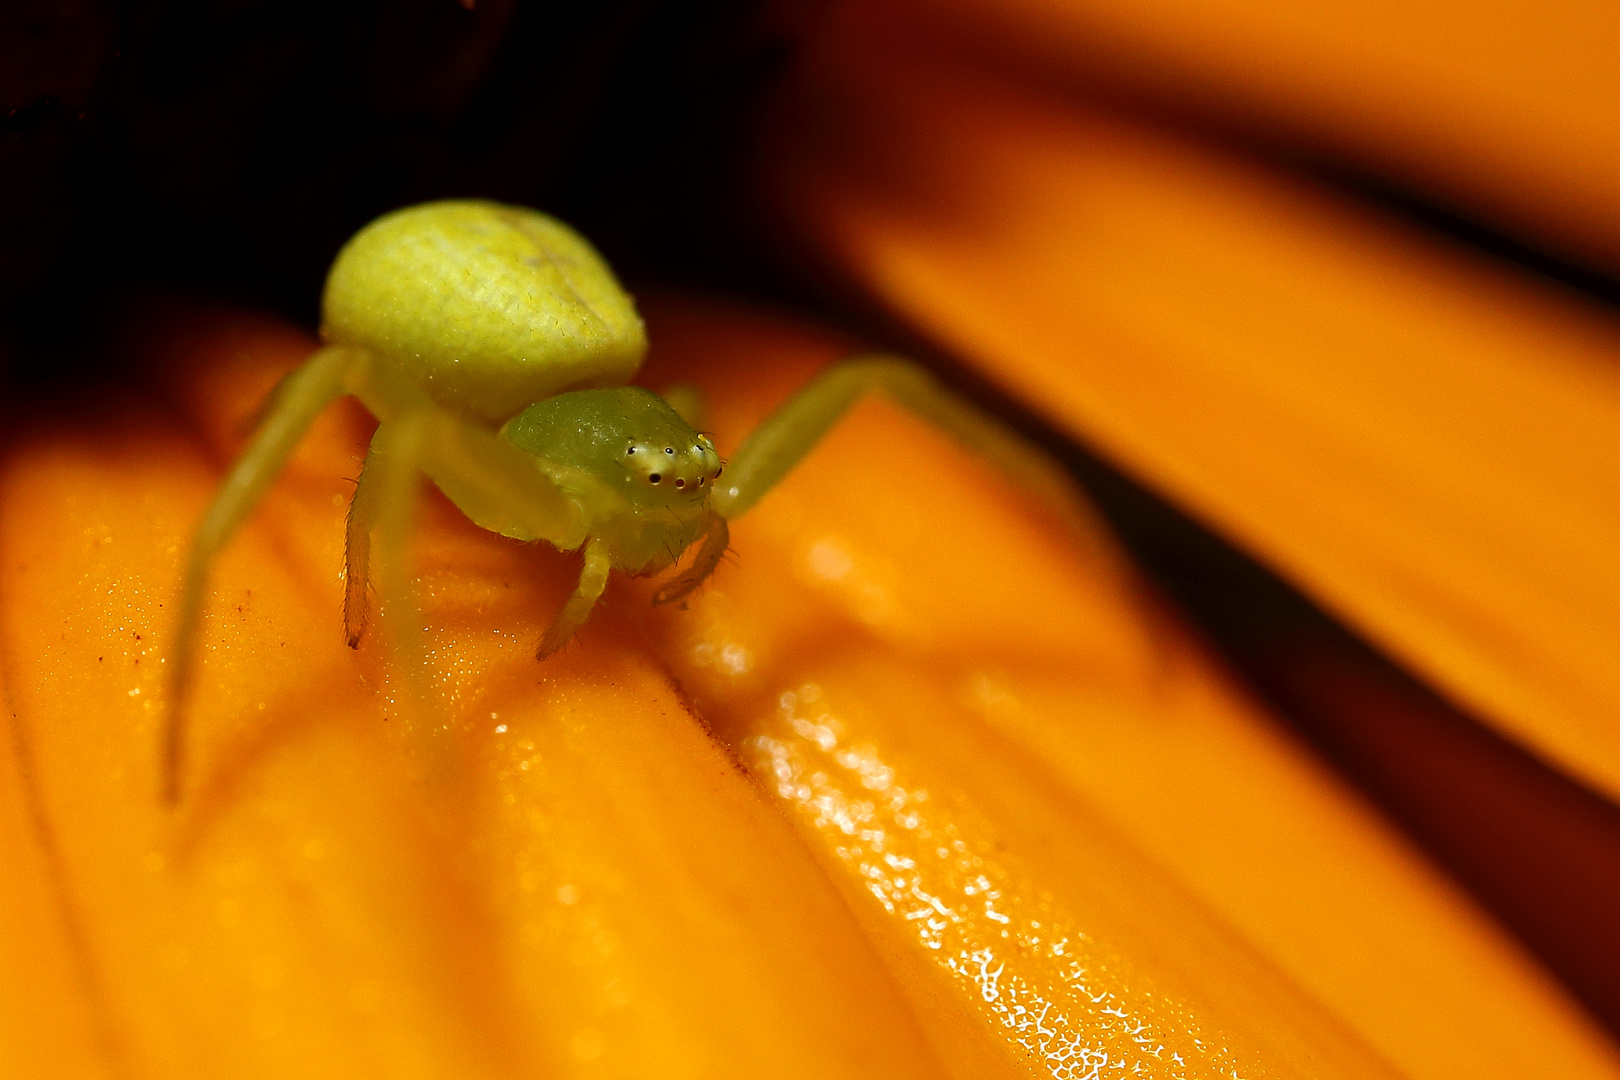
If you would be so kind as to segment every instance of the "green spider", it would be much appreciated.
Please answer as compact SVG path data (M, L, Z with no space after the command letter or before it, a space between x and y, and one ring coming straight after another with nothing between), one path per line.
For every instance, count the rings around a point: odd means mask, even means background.
M321 348L274 390L250 445L235 463L196 531L185 570L173 649L163 755L163 792L171 805L180 798L186 712L210 564L264 493L318 413L340 396L354 395L379 420L353 497L347 523L344 626L349 644L356 648L366 627L374 535L379 544L375 587L391 642L419 674L425 662L404 555L420 473L426 475L476 525L508 537L584 553L579 583L538 643L539 659L564 646L589 615L613 569L640 576L665 571L697 544L692 562L654 593L655 605L681 600L712 574L730 543L728 526L782 479L861 395L877 389L989 458L1071 520L1081 515L1077 494L1066 474L1021 437L954 395L913 362L880 356L846 359L811 382L757 428L724 465L710 439L691 425L697 402L676 398L681 409L640 387L624 385L636 374L646 347L643 323L607 265L586 241L562 223L531 209L485 201L441 201L395 211L366 226L339 251L324 288Z

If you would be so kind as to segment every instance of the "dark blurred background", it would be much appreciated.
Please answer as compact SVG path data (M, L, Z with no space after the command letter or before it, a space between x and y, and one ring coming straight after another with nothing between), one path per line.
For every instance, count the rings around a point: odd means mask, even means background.
M476 194L539 206L581 227L627 277L797 297L810 282L774 244L742 177L769 91L789 67L800 27L815 15L816 0L634 0L584 4L537 0L355 0L6 0L0 4L0 336L9 343L14 377L87 360L92 352L63 343L93 327L97 300L111 285L174 285L271 308L313 326L324 268L347 235L384 210L430 198ZM1612 305L1620 288L1611 276L1557 257L1355 167L1202 115L1176 115L1160 100L1115 102L1245 149ZM1117 96L1114 86L1089 88L1100 98Z
M474 195L538 205L580 227L629 278L740 280L749 235L736 221L739 137L790 54L794 6L734 0L697 4L653 0L589 4L509 0L402 0L331 3L326 0L10 0L0 6L0 314L14 378L45 378L91 361L85 347L109 289L173 286L271 308L313 327L324 269L346 236L384 210L435 197Z

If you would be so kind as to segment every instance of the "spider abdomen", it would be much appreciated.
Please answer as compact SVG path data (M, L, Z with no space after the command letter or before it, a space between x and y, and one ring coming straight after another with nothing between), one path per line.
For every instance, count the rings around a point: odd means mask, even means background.
M482 200L450 200L410 207L381 217L357 233L339 253L328 276L323 297L322 336L332 344L361 346L383 359L450 411L495 426L530 403L572 388L622 385L636 373L646 348L645 330L632 302L599 254L568 226L534 210Z

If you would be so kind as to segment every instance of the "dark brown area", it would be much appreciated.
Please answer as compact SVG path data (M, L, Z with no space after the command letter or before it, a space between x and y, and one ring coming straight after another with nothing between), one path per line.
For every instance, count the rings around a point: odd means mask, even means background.
M1353 781L1540 957L1612 1032L1620 1033L1620 808L1482 724L1325 614L1285 581L1202 525L1095 459L1078 454L1071 459L1145 568L1213 639L1237 669L1295 730Z
M471 11L454 0L128 0L32 0L0 10L0 333L11 346L13 368L32 376L81 367L94 350L81 347L103 296L137 285L238 299L313 324L323 273L340 244L361 224L388 209L435 197L483 196L541 206L578 225L631 275L654 274L673 260L690 269L723 262L734 241L716 207L734 205L739 134L786 52L785 8L738 0L693 5L667 0L590 4L520 0L480 0Z

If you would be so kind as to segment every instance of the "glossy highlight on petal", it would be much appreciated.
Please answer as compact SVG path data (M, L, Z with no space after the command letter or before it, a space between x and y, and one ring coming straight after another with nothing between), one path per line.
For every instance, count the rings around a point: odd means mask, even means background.
M846 872L865 885L889 920L909 926L918 941L983 1012L1054 1077L1066 1079L1101 1070L1155 1068L1167 1076L1243 1073L1227 1045L1213 1040L1184 1005L1168 998L1118 953L1078 928L1053 896L1019 887L1021 875L995 854L994 829L922 788L907 788L872 744L851 743L845 722L827 708L822 688L812 683L782 694L777 721L749 738L743 748L756 769L826 842Z

